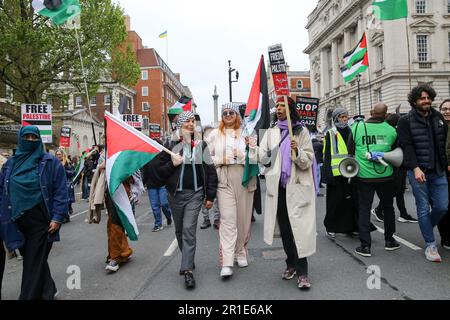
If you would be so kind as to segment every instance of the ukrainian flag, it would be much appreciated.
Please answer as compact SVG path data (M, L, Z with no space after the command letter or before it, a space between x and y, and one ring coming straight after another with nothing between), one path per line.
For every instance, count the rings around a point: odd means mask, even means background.
M167 29L166 31L160 34L159 37L159 38L163 38L167 37Z

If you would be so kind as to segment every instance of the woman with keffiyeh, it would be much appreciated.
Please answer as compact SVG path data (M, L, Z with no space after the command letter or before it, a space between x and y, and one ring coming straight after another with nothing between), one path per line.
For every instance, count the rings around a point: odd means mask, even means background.
M290 280L297 274L297 287L302 290L309 289L311 285L308 275L308 265L307 258L316 252L316 227L315 188L312 168L314 157L314 151L308 130L301 124L294 101L288 97L289 108L293 131L293 139L289 135L287 115L287 109L284 102L284 97L280 97L277 101L276 108L276 121L274 126L267 131L258 147L254 138L249 138L250 158L258 161L266 166L265 174L267 187L264 220L264 239L267 244L272 245L274 236L278 231L281 235L284 250L287 256L286 262L287 266L282 275L282 280Z
M196 138L195 133L196 122L194 113L187 111L179 115L177 122L178 135L173 135L172 140L165 146L174 153L170 154L162 151L154 160L158 167L153 173L152 178L155 184L165 185L169 194L169 204L172 212L176 238L182 256L179 274L185 277L185 288L194 289L196 285L194 277L196 244L196 236L198 217L203 204L208 209L212 208L217 189L217 174L206 143Z
M358 209L357 192L355 183L347 178L343 177L336 167L337 161L342 160L342 157L348 157L347 143L351 135L351 129L348 122L349 115L346 109L338 107L332 113L333 127L326 134L323 153L324 157L323 172L323 179L327 185L326 198L326 214L324 222L328 237L334 238L337 233L344 233L351 236L358 231Z

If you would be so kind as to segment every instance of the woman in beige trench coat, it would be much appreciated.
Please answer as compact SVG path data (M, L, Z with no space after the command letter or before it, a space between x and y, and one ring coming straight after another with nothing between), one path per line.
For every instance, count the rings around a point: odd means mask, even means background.
M297 274L298 278L297 285L299 289L309 289L311 285L308 276L308 266L306 258L314 254L316 250L316 223L315 192L312 168L314 152L308 130L300 123L294 100L289 98L290 113L293 127L294 139L290 141L287 123L287 116L283 98L279 98L276 107L276 125L267 131L258 147L254 138L248 138L251 160L257 160L266 166L265 176L267 185L264 219L264 241L272 246L274 234L281 234L284 249L287 256L287 267L282 276L283 280L290 280ZM296 152L293 160L292 151Z

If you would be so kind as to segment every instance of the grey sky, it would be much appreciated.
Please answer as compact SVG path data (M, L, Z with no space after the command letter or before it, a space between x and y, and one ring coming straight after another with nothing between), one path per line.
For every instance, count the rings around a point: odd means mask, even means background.
M167 0L163 1L143 0L117 0L131 18L131 28L139 34L146 46L155 48L164 60L166 60L166 40L158 37L163 31L168 30L169 52L169 65L173 72L180 72L182 84L189 86L196 102L203 124L211 123L213 119L213 95L214 85L217 85L220 105L229 101L228 78L228 60L232 60L232 66L240 72L239 82L233 84L233 101L247 102L248 97L261 54L267 59L268 46L278 43L282 43L285 57L292 70L309 70L308 56L302 53L308 42L308 35L306 29L307 17L317 5L317 0L208 0Z

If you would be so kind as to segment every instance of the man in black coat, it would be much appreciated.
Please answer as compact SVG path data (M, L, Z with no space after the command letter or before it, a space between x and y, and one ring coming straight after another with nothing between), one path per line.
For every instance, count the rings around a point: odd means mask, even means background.
M408 171L408 176L415 197L419 224L426 246L425 255L427 260L440 263L442 260L437 249L434 233L434 228L446 213L448 208L448 183L446 175L447 169L446 149L447 126L443 117L440 113L432 108L432 103L437 95L434 89L428 86L416 86L410 93L408 99L412 109L408 114L400 119L398 125L398 133L400 144L404 153L404 164Z

